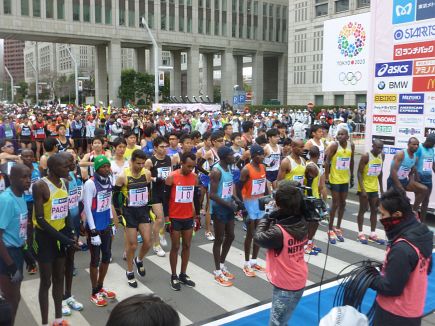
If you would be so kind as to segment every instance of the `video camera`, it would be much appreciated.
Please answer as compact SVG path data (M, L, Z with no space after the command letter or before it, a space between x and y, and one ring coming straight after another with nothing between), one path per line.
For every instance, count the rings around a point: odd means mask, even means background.
M312 188L300 185L296 187L301 192L303 200L301 204L301 210L305 220L309 222L318 222L328 217L329 214L327 205L322 199L311 196L306 196L304 191ZM275 199L274 200L275 194L274 192L273 194L259 198L259 207L261 211L265 211L265 214L269 214L275 210L276 210Z

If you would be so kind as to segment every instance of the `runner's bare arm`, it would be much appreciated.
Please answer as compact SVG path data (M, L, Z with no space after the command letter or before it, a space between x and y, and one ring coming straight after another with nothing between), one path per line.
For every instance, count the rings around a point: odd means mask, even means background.
M360 187L362 193L366 193L366 191L363 182L363 174L365 166L368 164L369 158L369 154L367 153L362 155L359 164L357 174L357 180Z
M332 157L336 154L338 147L338 145L335 141L330 143L325 152L325 180L328 181L329 181L330 168Z
M280 181L284 179L286 174L290 172L291 170L291 166L290 162L288 158L284 158L281 162L277 178L277 181Z
M395 155L393 159L393 163L391 167L390 175L394 183L398 189L405 191L404 187L403 187L398 178L397 172L404 158L404 151L402 150L395 154Z

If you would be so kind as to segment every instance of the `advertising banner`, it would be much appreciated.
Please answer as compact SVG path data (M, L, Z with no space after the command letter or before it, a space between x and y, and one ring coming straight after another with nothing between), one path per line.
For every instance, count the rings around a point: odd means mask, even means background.
M337 91L341 92L348 91L367 91L368 83L369 36L370 32L370 13L356 15L330 20L324 21L324 40L323 63L323 76L328 76L328 78L323 78L322 91ZM379 67L380 74L387 76L391 74L395 75L395 71L399 68L391 67ZM409 75L413 72L411 67Z
M193 103L192 103L161 103L157 104L153 104L152 109L159 112L162 111L187 111L191 112L195 111L208 112L212 112L221 110L221 106L218 104Z
M380 139L384 141L384 150L386 157L384 172L385 178L389 175L389 165L395 153L400 150L406 148L410 137L415 137L423 143L426 136L435 132L435 0L371 0L371 10L369 68L369 80L367 100L368 104L367 113L367 124L371 124L372 128L367 128L366 150L370 150L372 139ZM435 208L435 194L431 199L431 207Z

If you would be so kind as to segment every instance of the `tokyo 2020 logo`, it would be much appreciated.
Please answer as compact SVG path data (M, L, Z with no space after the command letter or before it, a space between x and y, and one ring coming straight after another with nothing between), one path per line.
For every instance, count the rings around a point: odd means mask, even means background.
M338 48L343 56L348 58L352 58L357 57L359 53L361 53L365 45L366 41L366 32L362 24L354 22L349 22L348 24L344 25L339 34L338 41Z

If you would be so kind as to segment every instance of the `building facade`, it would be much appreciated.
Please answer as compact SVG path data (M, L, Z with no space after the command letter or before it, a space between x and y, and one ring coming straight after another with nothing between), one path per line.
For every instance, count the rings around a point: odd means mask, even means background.
M312 102L317 105L353 105L366 102L366 92L348 92L342 93L322 92L322 80L328 76L322 76L323 62L323 58L322 51L327 44L323 44L323 22L326 20L368 12L370 9L370 0L291 0L289 4L288 77L287 92L287 104L303 105L309 102Z

